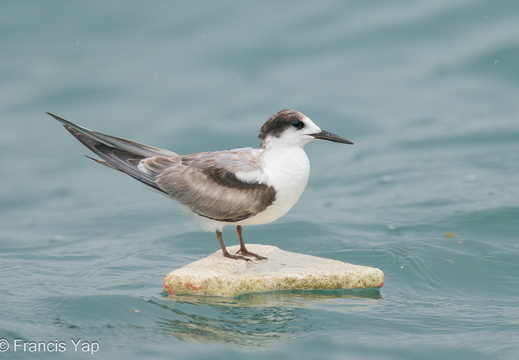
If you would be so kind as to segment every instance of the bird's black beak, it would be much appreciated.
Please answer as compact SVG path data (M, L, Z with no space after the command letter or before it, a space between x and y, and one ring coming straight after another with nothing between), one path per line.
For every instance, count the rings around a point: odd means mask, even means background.
M339 143L349 144L351 145L355 145L355 143L348 140L340 136L323 130L322 132L310 134L310 136L314 137L316 139L321 139Z

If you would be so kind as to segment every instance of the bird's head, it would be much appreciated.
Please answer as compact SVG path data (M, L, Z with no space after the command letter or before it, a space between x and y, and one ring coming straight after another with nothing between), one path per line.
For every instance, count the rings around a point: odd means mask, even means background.
M354 143L340 136L323 130L319 127L309 118L298 111L285 109L278 112L270 117L262 127L259 136L262 148L277 146L297 146L302 147L312 140L318 139L347 144L354 145Z

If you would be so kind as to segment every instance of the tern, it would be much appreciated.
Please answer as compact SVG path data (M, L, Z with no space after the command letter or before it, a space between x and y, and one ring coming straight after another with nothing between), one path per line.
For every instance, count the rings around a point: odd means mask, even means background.
M320 128L307 116L295 110L284 109L269 117L261 128L259 136L261 143L260 149L248 147L228 150L180 155L171 151L115 137L85 128L50 113L46 113L59 121L73 136L100 158L87 157L101 164L124 173L171 198L178 203L181 211L196 218L204 230L214 232L220 244L224 257L251 261L248 257L265 260L263 256L247 251L242 234L242 226L269 223L285 215L296 204L307 184L311 166L303 147L312 140L319 139L340 143L354 145L351 141ZM230 254L224 244L222 232L225 225L235 225L240 244L239 255Z

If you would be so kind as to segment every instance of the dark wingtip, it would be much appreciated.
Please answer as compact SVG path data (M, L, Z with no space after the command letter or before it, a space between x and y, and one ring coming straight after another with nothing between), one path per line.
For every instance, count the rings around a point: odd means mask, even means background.
M45 112L46 114L63 123L68 123L68 121L60 117L49 112Z

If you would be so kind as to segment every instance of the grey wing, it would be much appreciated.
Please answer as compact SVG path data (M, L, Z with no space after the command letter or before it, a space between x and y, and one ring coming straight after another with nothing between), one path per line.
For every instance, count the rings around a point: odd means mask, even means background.
M235 174L239 172L247 173L258 172L260 168L258 157L261 150L248 148L209 153L203 153L181 156L173 152L100 133L85 128L52 114L48 114L61 122L68 131L103 160L90 158L104 165L127 174L147 185L168 195L201 216L224 222L234 222L246 219L266 209L275 199L275 192L273 188L263 183L240 180Z
M156 190L164 192L155 181L155 174L146 171L142 171L139 167L140 161L149 157L153 157L162 158L156 163L162 163L163 168L180 159L180 155L167 150L115 137L87 129L55 115L46 113L62 123L67 130L78 140L103 160L96 159L86 156L95 161L111 168L125 173Z
M62 123L66 129L74 135L77 133L85 135L94 141L108 146L144 157L165 156L178 156L178 154L168 150L139 143L119 138L94 131L88 129L57 116L48 112L46 113Z
M183 156L179 162L165 167L155 166L156 159L146 159L141 162L141 166L153 172L152 167L161 168L162 172L156 176L156 182L160 189L185 206L189 207L194 213L204 217L223 222L235 222L249 218L263 211L274 202L276 195L274 188L264 183L242 181L235 175L236 171L259 171L258 150L246 148L234 150L195 154Z

